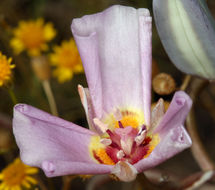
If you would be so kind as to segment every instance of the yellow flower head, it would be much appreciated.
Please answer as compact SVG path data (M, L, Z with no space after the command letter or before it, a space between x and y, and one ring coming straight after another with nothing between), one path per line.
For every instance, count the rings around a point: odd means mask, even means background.
M21 190L23 186L25 189L29 189L31 186L31 184L37 184L37 181L32 177L30 175L38 173L38 169L33 167L28 166L22 163L20 159L18 158L16 159L15 159L13 163L12 163L0 173L0 190Z
M23 51L26 50L30 56L38 56L42 50L43 51L44 51L48 49L47 43L55 37L56 33L55 29L54 29L52 24L50 23L45 24L43 20L44 19L38 19L34 21L33 20L29 21L20 21L18 27L14 29L14 36L12 39L10 43L16 54L18 54Z
M11 80L12 76L12 70L15 66L16 65L11 65L12 58L8 58L7 60L7 57L0 52L0 87L6 84Z
M54 76L57 77L59 82L62 83L71 79L72 79L74 73L78 73L83 72L83 69L80 56L79 55L78 50L76 46L75 41L72 39L68 40L70 41L65 41L60 45L62 46L56 46L54 49L54 53L50 55L50 59L52 63L52 65L56 67L53 73Z

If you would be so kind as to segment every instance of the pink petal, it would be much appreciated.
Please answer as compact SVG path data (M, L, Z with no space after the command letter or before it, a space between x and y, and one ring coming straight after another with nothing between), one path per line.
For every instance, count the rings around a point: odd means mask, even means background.
M112 170L113 166L109 165L100 164L83 162L79 161L74 162L61 160L57 160L55 161L46 161L42 163L42 168L46 175L46 176L51 177L66 175L75 174L88 174L86 175L95 174L108 174Z
M169 108L158 125L153 132L154 133L159 133L160 141L160 142L148 157L139 161L138 163L134 165L138 171L139 172L141 172L157 165L169 158L189 147L190 147L192 143L190 138L183 126L184 121L190 109L192 104L192 100L190 98L186 93L182 91L177 91L179 92L176 92L170 105Z
M168 159L178 153L191 146L192 143L190 138L186 131L182 125L179 125L179 126L169 129L166 134L165 134L161 140L161 141L155 148L150 155L146 158L141 160L135 164L134 165L138 172L141 172L148 169L153 167Z
M89 153L89 146L90 138L97 134L89 130L83 128L59 118L52 116L49 114L40 110L27 105L21 104L17 104L14 109L13 130L18 145L20 149L21 158L26 164L42 168L47 175L48 176L55 176L71 174L83 174L106 173L110 173L111 167L106 165L98 164L92 159Z
M179 91L175 93L170 105L167 111L163 117L161 121L158 125L154 131L154 133L159 133L160 135L167 132L171 128L182 126L190 109L192 105L192 101L190 97L184 92L183 91Z
M139 20L139 37L140 41L141 61L142 83L143 93L144 116L146 124L146 125L150 125L151 104L151 77L152 59L152 43L151 39L152 35L151 29L152 31L151 21L152 23L152 18L149 16L144 16L142 12L139 12L140 15Z
M116 108L132 106L144 110L145 117L147 126L150 122L150 103L151 93L150 89L151 73L151 19L149 11L146 9L135 9L130 7L118 6L113 6L108 9L100 13L83 17L80 19L74 19L72 25L72 29L84 66L93 105L94 105L96 117L101 118L107 113L113 112Z

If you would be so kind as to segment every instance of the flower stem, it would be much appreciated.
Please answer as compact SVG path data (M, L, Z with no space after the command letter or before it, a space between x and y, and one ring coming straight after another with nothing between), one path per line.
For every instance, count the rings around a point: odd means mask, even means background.
M98 190L107 183L111 181L112 179L107 175L98 175L94 177L89 181L89 182L86 188L86 190Z
M42 190L48 190L46 186L45 185L42 180L41 180L39 175L36 176L36 177L38 184L41 189Z
M141 188L142 186L144 190L157 190L161 189L160 187L154 184L150 181L148 180L144 173L140 173L140 175L139 173L137 177L137 181L141 186Z
M193 106L190 111L186 120L186 123L187 129L190 135L193 142L191 148L192 153L195 159L200 167L203 171L213 170L215 169L215 165L211 158L210 158L203 145L198 134L197 129L195 118L194 106ZM194 105L197 99L197 98L205 87L208 85L208 81L197 79L196 79L192 81L190 95L194 103Z
M187 87L188 86L191 79L191 76L190 75L186 75L184 79L180 88L180 90L185 91Z
M49 104L51 112L53 115L58 116L58 113L56 104L52 90L50 84L49 80L43 80L42 83L43 87L47 97Z
M17 100L17 99L13 90L11 90L13 89L9 87L8 90L8 92L12 101L14 105L18 103Z
M78 175L66 175L68 176L63 176L63 185L62 190L70 190L72 180L78 177L81 177Z

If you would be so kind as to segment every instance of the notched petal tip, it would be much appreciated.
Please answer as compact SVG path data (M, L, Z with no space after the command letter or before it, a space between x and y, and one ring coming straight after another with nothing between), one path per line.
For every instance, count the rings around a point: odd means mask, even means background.
M172 134L171 138L173 142L178 144L180 146L184 146L184 148L187 148L191 146L192 145L192 141L189 135L186 131L182 125L181 127L180 127L173 129L173 136Z
M81 18L77 18L73 19L71 26L71 30L73 34L76 38L90 38L95 35L96 35L96 32L94 31L92 31L84 27L84 26L88 26L85 24L87 24L84 18L85 18L85 16Z
M135 167L127 162L119 161L114 167L111 173L117 176L121 181L128 182L135 180L138 172L137 171Z
M139 17L140 16L150 16L150 11L148 9L144 8L140 8L138 9L137 9Z
M192 104L192 100L188 94L183 91L177 91L174 96L176 98L175 100L177 101L175 101L177 105L182 107L183 105L184 107L185 103L187 104L189 108L190 108Z
M17 112L26 113L28 110L28 105L24 104L16 104L14 107L14 112L19 111Z
M52 162L48 161L43 161L42 164L42 168L46 174L53 174L54 173L56 168L55 167L55 166Z
M13 119L13 123L17 121L18 120L22 120L22 121L30 124L32 121L27 117L26 116L26 115L29 111L29 107L31 107L25 104L17 104L14 106ZM13 125L14 127L14 124Z
M184 98L179 98L181 97L177 98L176 99L176 104L179 106L184 106L184 105L186 101Z

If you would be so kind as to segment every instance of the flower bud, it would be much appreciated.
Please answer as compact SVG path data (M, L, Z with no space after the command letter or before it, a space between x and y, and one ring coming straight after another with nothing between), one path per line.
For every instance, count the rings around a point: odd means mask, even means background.
M164 48L169 57L173 63L178 69L187 74L191 75L195 75L211 80L215 80L215 56L214 52L215 46L215 21L212 15L209 10L205 1L195 0L181 0L177 1L167 0L164 1L160 0L153 0L153 8L154 18L158 33Z
M39 79L43 81L43 80L47 80L49 79L51 75L51 71L50 66L48 59L44 56L38 56L36 57L32 57L31 64L32 62L32 67L36 75Z
M162 95L168 95L175 91L176 87L175 81L174 80L171 75L165 73L161 73L159 74L155 77L154 78L152 83L153 89L157 94Z

